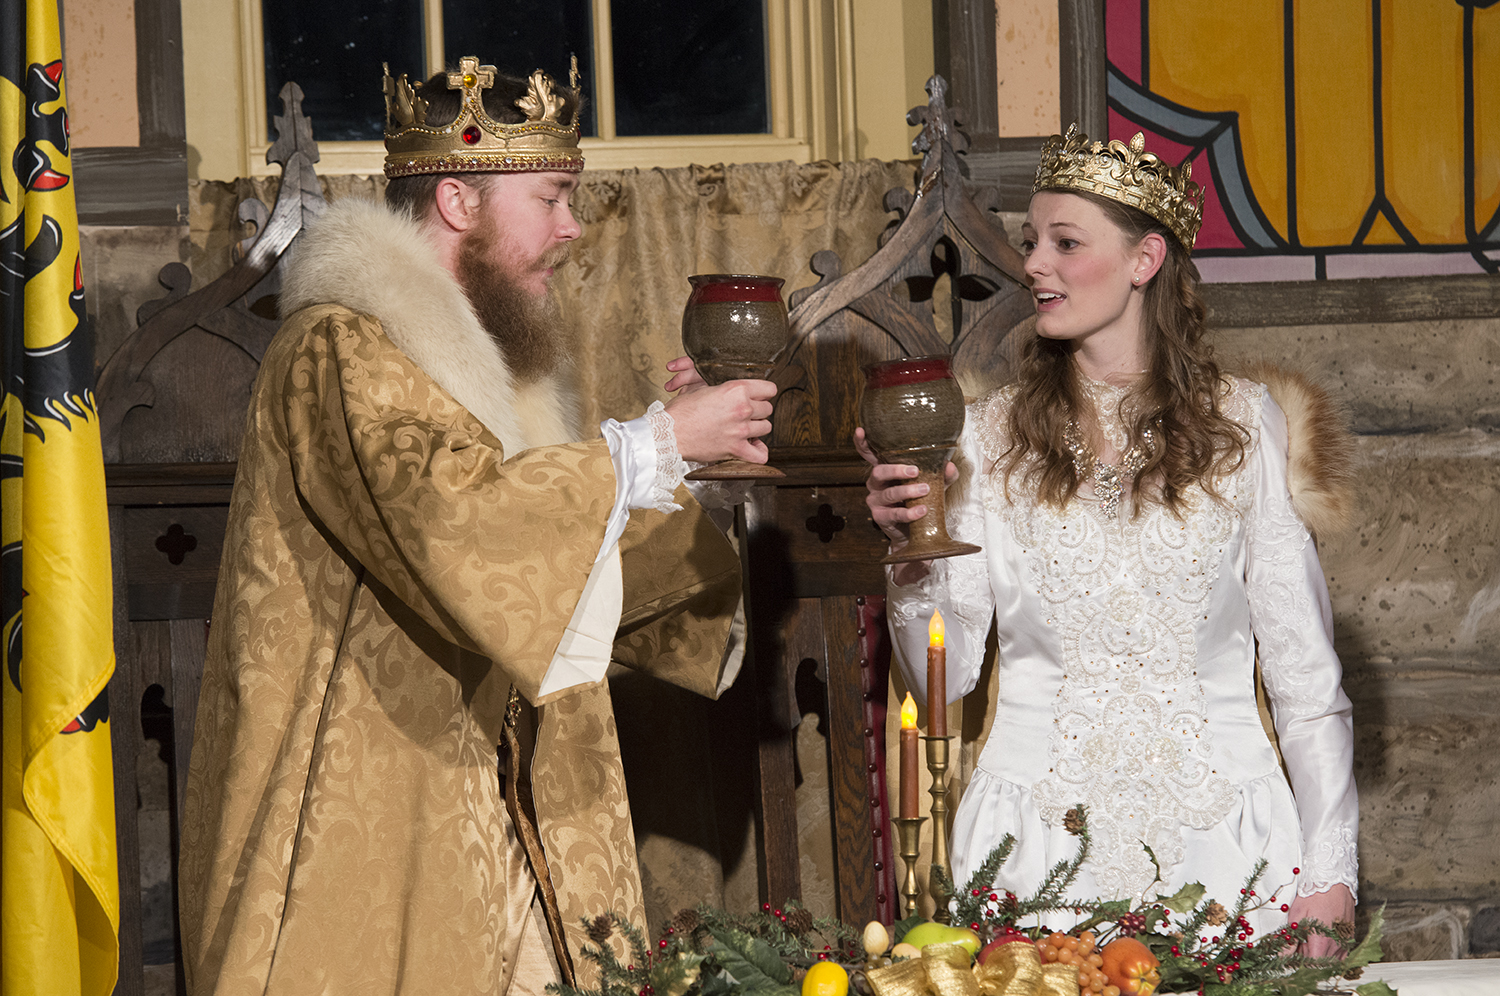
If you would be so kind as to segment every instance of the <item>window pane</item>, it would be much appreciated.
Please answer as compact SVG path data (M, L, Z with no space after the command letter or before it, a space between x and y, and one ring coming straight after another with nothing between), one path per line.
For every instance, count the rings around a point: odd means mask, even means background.
M577 54L583 92L588 97L580 125L585 136L595 135L591 5L589 0L512 0L502 4L492 0L443 0L445 59L453 67L462 56L477 56L483 64L493 64L502 72L523 77L539 67L561 82L568 82L571 55Z
M611 0L615 89L616 131L621 136L650 135L764 133L769 132L763 3L746 0Z
M405 72L420 79L425 70L421 0L322 0L314 5L301 0L262 0L267 96L267 139L275 134L272 118L282 110L278 94L285 81L296 81L305 95L303 110L311 118L315 138L321 141L382 140L384 117L381 64L388 61L394 76Z

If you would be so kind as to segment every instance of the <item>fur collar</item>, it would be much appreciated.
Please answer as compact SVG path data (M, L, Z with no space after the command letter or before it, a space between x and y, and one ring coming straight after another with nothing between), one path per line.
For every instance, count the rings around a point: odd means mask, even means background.
M531 447L577 440L577 401L556 374L529 385L516 383L498 346L480 324L462 288L439 262L418 223L379 204L350 198L331 206L293 246L285 271L279 306L285 316L315 304L335 303L375 318L394 345L488 428L502 442L506 458Z
M1346 414L1327 392L1300 374L1268 363L1251 365L1242 375L1266 385L1267 391L1287 417L1289 438L1288 484L1295 510L1312 532L1327 537L1342 531L1352 522L1356 506L1354 487L1354 445Z

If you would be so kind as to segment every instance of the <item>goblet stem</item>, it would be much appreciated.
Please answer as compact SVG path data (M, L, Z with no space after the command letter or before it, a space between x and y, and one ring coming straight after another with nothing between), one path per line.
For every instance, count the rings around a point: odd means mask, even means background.
M905 506L926 505L927 511L923 518L909 524L910 539L906 547L883 558L881 562L886 565L958 556L978 552L983 548L976 545L953 540L946 531L945 472L919 468L917 482L927 484L930 490L926 496L906 501Z

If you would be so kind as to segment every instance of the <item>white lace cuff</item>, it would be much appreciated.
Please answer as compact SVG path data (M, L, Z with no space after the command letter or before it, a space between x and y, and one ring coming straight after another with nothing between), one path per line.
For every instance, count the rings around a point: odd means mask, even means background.
M675 435L673 418L660 401L654 401L648 409L645 416L649 425L656 455L655 473L652 485L650 502L652 507L661 512L681 511L681 506L674 502L674 494L678 485L682 483L690 468L680 455Z
M1297 880L1297 892L1300 897L1326 891L1336 884L1346 885L1357 900L1357 842L1353 828L1343 823L1334 826L1318 840L1306 841L1302 868Z

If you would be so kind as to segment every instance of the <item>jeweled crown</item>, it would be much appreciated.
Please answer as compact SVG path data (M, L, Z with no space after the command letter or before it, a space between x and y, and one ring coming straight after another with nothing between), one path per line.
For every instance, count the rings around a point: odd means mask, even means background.
M1200 186L1191 180L1191 162L1173 168L1151 153L1144 151L1144 135L1138 131L1128 145L1117 140L1091 142L1075 123L1070 125L1065 135L1054 135L1044 143L1032 192L1053 189L1088 191L1138 209L1165 225L1190 253L1202 224L1203 194Z
M431 173L550 171L580 172L585 162L579 148L578 101L560 92L551 76L538 69L527 79L528 93L514 103L527 120L513 124L496 121L483 108L483 91L493 87L497 74L494 66L481 66L476 56L460 58L458 71L447 73L447 88L461 91L461 106L453 123L441 127L426 124L428 102L416 94L405 73L394 79L384 65L383 89L386 103L385 144L388 152L383 169L388 178ZM576 60L570 85L577 90Z

